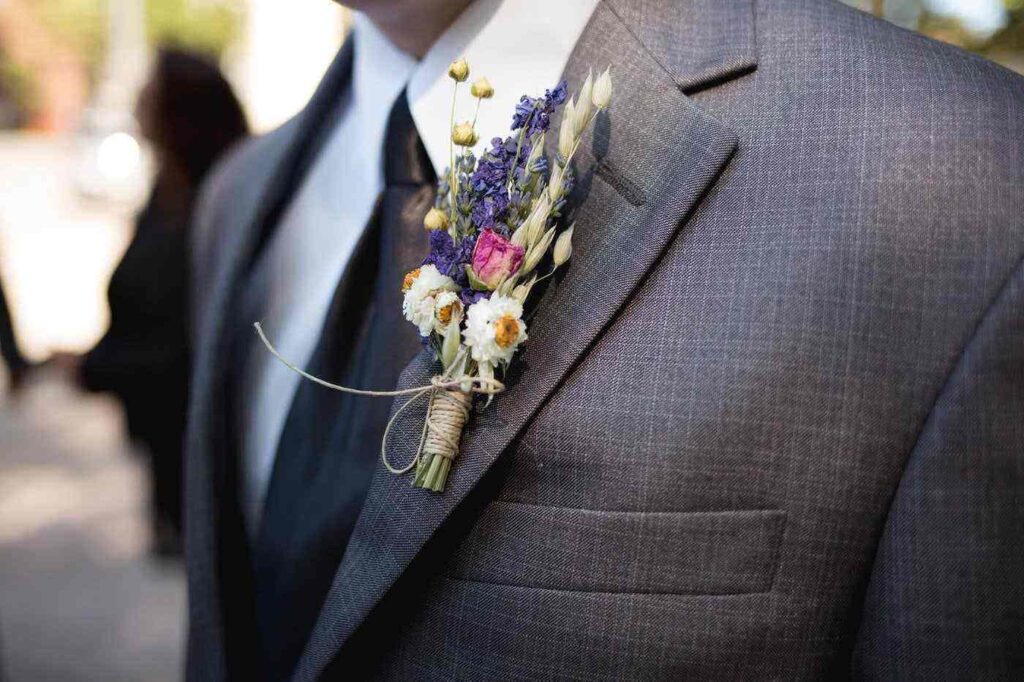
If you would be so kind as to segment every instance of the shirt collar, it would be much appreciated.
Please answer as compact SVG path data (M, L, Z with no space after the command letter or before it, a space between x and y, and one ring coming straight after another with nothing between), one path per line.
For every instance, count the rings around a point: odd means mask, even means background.
M351 96L356 111L373 111L373 115L384 116L380 125L386 125L387 113L417 67L415 59L395 46L378 28L361 13L355 12L353 19L354 56Z
M456 108L456 121L473 120L477 102L470 94L469 83L482 76L488 77L495 90L493 98L482 102L476 127L481 140L476 149L477 153L494 137L507 136L515 106L522 95L538 96L556 85L576 44L599 0L475 0L439 38L412 72L408 85L410 108L422 140L437 174L441 175L450 163L450 121L453 82L447 75L448 64L459 57L465 57L471 66L470 80L459 87Z

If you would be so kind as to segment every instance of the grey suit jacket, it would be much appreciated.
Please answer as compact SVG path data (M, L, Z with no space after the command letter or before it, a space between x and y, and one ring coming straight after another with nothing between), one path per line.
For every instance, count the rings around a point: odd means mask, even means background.
M294 679L368 679L1020 679L1024 672L1024 273L1024 80L983 60L892 27L828 0L603 0L577 46L565 75L577 88L588 67L612 66L617 91L610 111L586 140L580 162L575 255L564 277L548 287L508 391L472 420L445 495L431 495L379 470ZM281 200L281 171L308 129L308 114L239 150L209 183L199 221L214 248L207 254L188 453L187 536L191 613L189 680L222 680L229 674L222 597L225 588L223 510L223 376L234 286L256 244L268 202ZM417 414L409 414L390 446L394 462L411 456L418 440ZM436 370L425 353L404 372L403 385L421 383Z

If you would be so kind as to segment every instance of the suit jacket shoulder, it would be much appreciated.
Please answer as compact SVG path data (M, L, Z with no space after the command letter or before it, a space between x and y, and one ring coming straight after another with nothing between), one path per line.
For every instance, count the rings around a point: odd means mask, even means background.
M952 311L976 320L1020 261L1024 242L1024 78L978 56L903 29L831 0L785 0L757 3L758 66L755 74L693 97L739 133L740 141L734 172L764 172L764 159L787 166L772 185L798 211L793 228L828 233L816 246L841 251L884 276L889 270L904 292L930 292L934 301L953 301ZM977 298L962 296L962 306L946 284L977 289Z
M831 138L841 142L835 150L851 162L867 160L875 150L876 167L849 164L848 170L863 179L874 174L876 183L900 187L923 198L942 192L956 193L965 210L985 203L991 211L1015 217L1005 236L1020 242L1024 236L1020 219L1024 201L1024 77L979 56L901 28L834 1L791 0L759 3L758 25L761 60L758 70L770 70L772 81L792 103L791 116L805 119L804 132L810 137ZM858 144L867 154L854 156Z

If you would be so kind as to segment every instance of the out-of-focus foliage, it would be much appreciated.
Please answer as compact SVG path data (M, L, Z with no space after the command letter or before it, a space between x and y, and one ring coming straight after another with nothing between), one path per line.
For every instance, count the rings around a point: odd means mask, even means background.
M102 62L106 43L107 19L106 13L107 3L103 0L35 0L32 4L38 15L38 19L46 25L61 39L74 49L92 71Z
M843 0L848 4L873 13L906 28L919 31L933 38L968 49L1020 72L1024 72L1024 0L1002 0L1005 13L1003 25L994 31L980 33L964 23L955 16L937 12L929 0ZM967 6L980 0L960 0Z
M35 94L30 73L24 67L8 57L8 56L0 46L0 81L6 94L21 105L26 106L31 104Z
M11 59L0 46L0 129L7 129L16 127L22 124L25 112L35 104L36 93L33 81L29 72L20 64Z
M139 65L119 63L127 54L136 59L145 54L145 43L152 47L168 44L203 53L219 59L228 48L237 42L244 23L244 12L250 0L0 0L0 128L23 124L47 130L63 130L69 126L92 92L117 92L116 88L96 89L98 85L122 81L121 86L134 87L123 75L141 72Z
M1008 23L989 40L988 49L1010 50L1024 53L1024 0L1004 0L1008 11Z
M154 45L167 43L190 48L217 56L221 55L236 37L243 17L244 0L146 0L145 5L146 30L149 41ZM107 37L107 0L33 0L41 20L72 45L87 64L94 69L101 63L105 53Z
M220 56L236 37L241 23L243 8L240 0L150 0L146 5L147 34L152 44L173 44L213 55Z

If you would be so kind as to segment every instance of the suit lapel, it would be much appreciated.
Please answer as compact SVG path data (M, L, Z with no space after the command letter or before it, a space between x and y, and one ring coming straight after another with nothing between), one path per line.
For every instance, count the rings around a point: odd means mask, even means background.
M729 23L719 10L703 17L713 24L700 26L689 2L656 2L602 2L595 11L565 70L572 90L578 88L590 66L612 65L616 93L606 119L599 120L578 164L580 182L573 258L563 280L552 287L529 326L529 339L520 356L524 372L485 412L475 414L463 438L461 451L443 496L412 488L409 480L378 469L330 593L294 677L298 680L315 679L409 565L414 557L497 459L611 321L667 247L726 164L737 144L735 134L700 110L683 94L754 68L752 14L749 2L730 2ZM392 462L409 462L417 447L424 410L410 408L397 423L387 451ZM667 31L701 34L728 25L728 36L747 36L743 45L718 49L706 36L702 53L679 51ZM424 352L404 371L401 386L423 385L437 369ZM713 8L711 1L691 3Z

